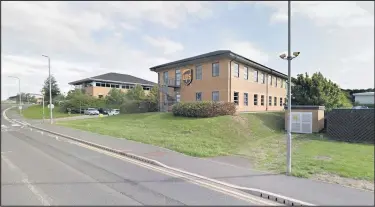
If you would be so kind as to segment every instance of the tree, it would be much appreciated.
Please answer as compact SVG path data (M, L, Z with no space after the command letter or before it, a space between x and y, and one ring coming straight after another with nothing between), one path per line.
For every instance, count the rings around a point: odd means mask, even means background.
M157 103L158 101L159 94L159 90L158 86L156 86L152 87L152 88L147 96L147 99L151 102Z
M110 90L106 97L106 104L110 106L119 106L124 103L124 102L126 98L126 93L118 89L114 88Z
M126 97L131 100L143 100L147 97L146 96L145 94L142 86L137 84L133 89L131 89L126 93Z
M51 74L51 90L52 98L53 98L60 94L60 90L57 83L56 79ZM44 87L43 85L42 91L44 91L44 96L45 100L49 102L49 78L47 78L44 82Z
M299 105L324 105L328 111L333 108L346 107L350 107L351 103L345 93L340 89L338 85L327 79L319 72L318 73L314 73L311 78L307 73L305 75L301 74L297 75L297 78L293 80L292 93L292 104Z

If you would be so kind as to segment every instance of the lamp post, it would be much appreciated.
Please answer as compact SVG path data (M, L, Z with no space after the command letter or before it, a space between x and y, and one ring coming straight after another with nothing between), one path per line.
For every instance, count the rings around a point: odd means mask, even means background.
M19 106L20 114L22 114L22 104L21 93L20 82L20 78L15 76L10 76L8 77L18 79L19 87Z
M45 55L41 55L44 57L48 58L48 62L49 74L49 104L50 108L49 106L50 110L50 124L53 124L53 114L52 110L53 112L52 107L52 94L51 79L50 61L50 57Z
M291 123L292 118L291 111L291 61L295 58L301 53L299 52L293 52L293 57L291 54L291 1L288 1L288 50L287 54L283 52L280 56L280 58L288 61L288 90L287 94L288 98L288 107L287 105L288 113L288 118L287 139L287 167L286 165L287 171L287 175L290 175L291 171L291 148L292 148Z

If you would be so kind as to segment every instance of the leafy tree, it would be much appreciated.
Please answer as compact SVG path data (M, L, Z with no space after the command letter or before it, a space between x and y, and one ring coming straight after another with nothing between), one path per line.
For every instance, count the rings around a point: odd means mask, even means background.
M351 103L345 93L340 89L338 85L327 79L319 72L318 73L314 73L311 78L307 73L305 75L301 74L297 75L297 78L293 80L292 93L292 104L301 105L324 105L328 111L334 108L346 107L350 107Z
M126 93L118 89L114 88L110 90L105 99L106 104L110 106L119 106L125 101L126 97Z
M51 90L52 98L53 98L60 94L60 90L58 86L57 82L53 75L51 75ZM49 101L49 76L45 81L43 86L42 91L44 91L44 97L46 101Z
M150 91L148 95L147 94L147 99L151 102L157 103L158 102L159 94L159 90L158 86L154 86Z
M134 88L129 90L126 94L126 97L131 100L144 100L146 97L145 93L142 86L137 84Z

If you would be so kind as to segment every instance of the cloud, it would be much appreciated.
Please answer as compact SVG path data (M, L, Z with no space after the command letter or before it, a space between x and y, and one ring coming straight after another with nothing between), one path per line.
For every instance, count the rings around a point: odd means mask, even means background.
M232 40L227 40L223 42L221 49L228 49L238 54L250 59L254 61L262 64L266 64L267 63L269 59L268 54L259 47L255 46L254 43L248 41Z
M170 29L176 29L192 17L202 19L210 17L209 2L173 2L166 4L166 2L2 2L2 52L1 56L2 62L2 85L13 85L15 87L2 87L2 100L10 93L15 95L18 91L17 84L14 85L14 80L7 77L9 75L15 75L21 78L21 86L23 91L38 93L44 81L48 76L47 60L40 55L45 54L51 57L51 69L63 92L71 89L68 82L108 72L117 72L129 74L152 81L157 81L157 73L150 72L149 68L156 65L171 61L164 53L169 54L183 49L182 45L164 38L154 38L150 36L150 40L161 40L165 46L155 45L156 52L151 54L148 49L141 50L133 45L134 39L124 39L124 34L137 30L146 24L155 24Z
M364 9L368 6L374 7L373 2L365 5L355 2L325 1L321 2L317 1L310 1L312 2L304 1L293 1L291 4L292 15L300 15L308 18L314 21L316 25L323 26L353 27L359 27L374 26L374 15L373 10ZM287 21L287 2L281 2L263 1L261 2L256 2L256 4L269 7L273 9L274 13L272 14L271 19L274 23L279 21L283 22Z
M170 54L178 52L183 50L184 48L182 44L177 42L175 42L166 38L155 38L145 35L143 38L144 40L154 47L159 48L161 48L164 52L164 54Z

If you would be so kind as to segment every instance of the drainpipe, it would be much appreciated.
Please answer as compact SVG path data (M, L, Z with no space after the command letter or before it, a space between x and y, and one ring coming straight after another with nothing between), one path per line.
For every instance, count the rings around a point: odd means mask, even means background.
M231 66L232 62L233 61L237 59L237 56L235 56L230 62L230 66L229 71L230 69L229 74L229 101L230 103L232 99L231 98L231 93L232 95L231 91L232 93L231 86L231 81L232 77L231 73L232 75L232 70Z

